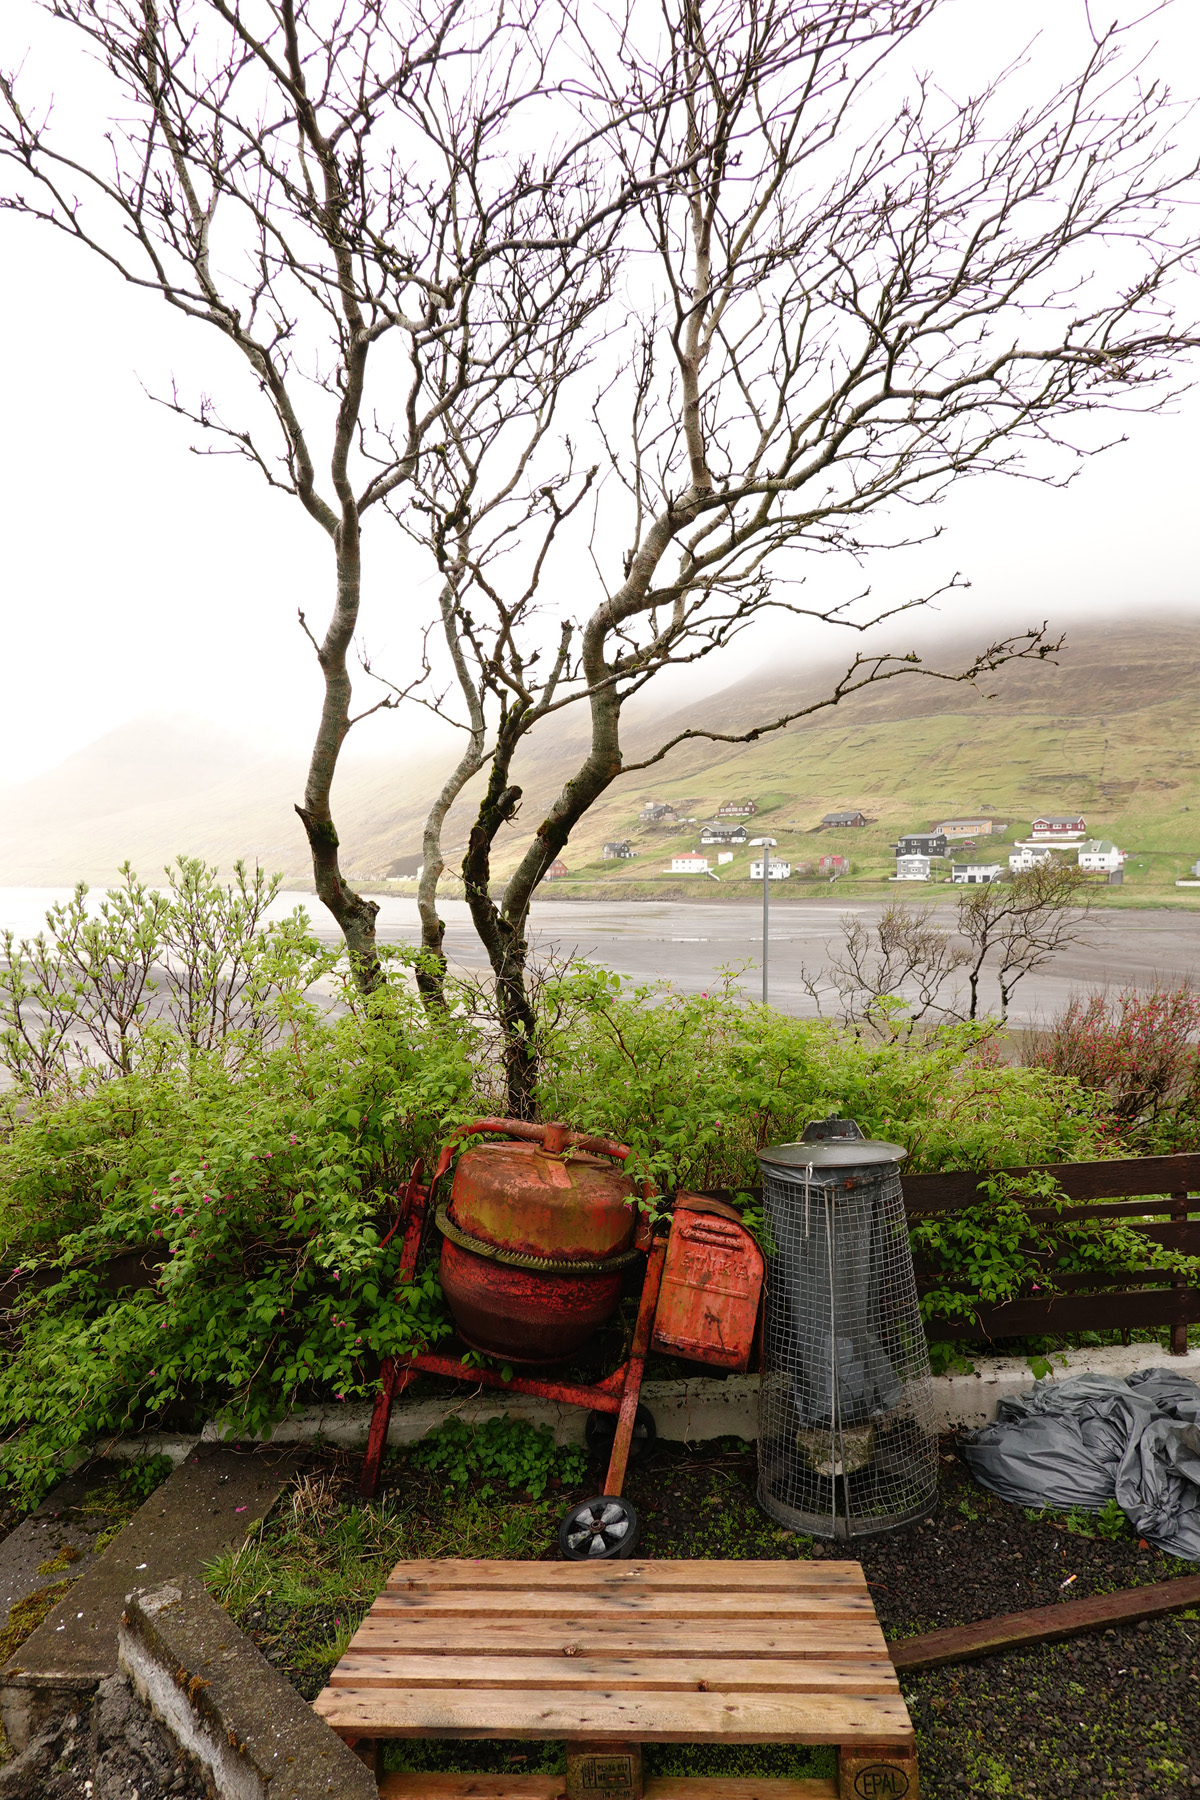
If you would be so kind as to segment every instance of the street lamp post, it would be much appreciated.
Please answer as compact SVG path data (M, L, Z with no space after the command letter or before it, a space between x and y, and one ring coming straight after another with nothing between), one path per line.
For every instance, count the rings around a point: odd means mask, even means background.
M763 850L763 914L762 937L762 1002L765 1007L768 1002L768 949L770 852L777 842L773 837L758 837L750 840L752 846L761 846Z

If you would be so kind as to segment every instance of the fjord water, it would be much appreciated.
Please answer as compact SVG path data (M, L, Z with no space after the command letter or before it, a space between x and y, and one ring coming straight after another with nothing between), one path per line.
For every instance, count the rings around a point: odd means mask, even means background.
M752 1000L760 987L761 911L756 902L577 902L547 898L533 906L530 936L537 952L592 960L641 981L668 980L689 993L711 990L725 969L739 970L739 987ZM1098 913L1089 924L1087 941L1063 951L1048 968L1027 978L1018 989L1011 1017L1016 1026L1045 1022L1059 1010L1072 990L1131 985L1147 988L1159 981L1200 980L1200 910L1132 909ZM841 935L841 921L848 913L878 918L882 902L783 899L773 893L770 931L771 1003L790 1014L811 1015L817 1009L802 980L802 971L821 972ZM70 895L66 888L0 888L0 927L26 936L41 928L47 906ZM463 901L445 899L439 908L447 923L446 950L452 961L472 971L486 964ZM383 943L417 945L419 933L415 899L380 896L379 931ZM339 939L336 927L312 894L288 889L277 897L270 916L283 917L296 906L305 906L317 935L331 943ZM88 899L97 905L104 895L97 888ZM947 927L952 923L953 908L943 908Z

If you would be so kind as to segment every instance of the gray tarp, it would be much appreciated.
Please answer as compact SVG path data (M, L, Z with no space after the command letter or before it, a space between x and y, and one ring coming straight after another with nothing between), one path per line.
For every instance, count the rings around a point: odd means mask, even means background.
M1136 1531L1159 1549L1182 1558L1200 1561L1200 1385L1167 1368L1156 1368L1123 1378L1084 1374L1059 1382L1045 1382L999 1403L997 1421L970 1435L962 1446L969 1466L981 1484L1007 1500L1024 1506L1099 1509L1115 1496Z

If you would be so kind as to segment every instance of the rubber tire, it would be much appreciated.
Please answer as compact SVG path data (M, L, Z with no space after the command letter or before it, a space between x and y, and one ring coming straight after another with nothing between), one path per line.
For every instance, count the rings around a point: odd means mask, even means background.
M585 1446L589 1455L607 1466L616 1432L617 1414L594 1410L588 1413L585 1425ZM633 1465L643 1462L654 1449L657 1437L656 1422L649 1408L639 1402L636 1411L628 1461Z
M641 1536L641 1521L636 1509L631 1502L622 1497L596 1496L573 1507L563 1518L558 1529L558 1544L561 1557L565 1560L594 1563L603 1560L625 1559L632 1556ZM603 1546L600 1550L584 1549L572 1544L571 1539L579 1536L586 1514L596 1519L596 1509L606 1510L620 1509L619 1515L610 1520L608 1529L592 1536L592 1544L598 1535ZM611 1526L625 1521L626 1529L620 1538L609 1539Z

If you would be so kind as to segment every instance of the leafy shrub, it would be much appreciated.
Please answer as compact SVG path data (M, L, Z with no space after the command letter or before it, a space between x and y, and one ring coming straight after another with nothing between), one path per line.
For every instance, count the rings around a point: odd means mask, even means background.
M557 1446L550 1428L513 1417L493 1418L474 1428L452 1415L440 1426L429 1432L412 1453L412 1463L419 1469L441 1475L449 1487L469 1487L482 1499L493 1497L496 1484L539 1498L555 1475L568 1487L584 1479L588 1465L586 1453L579 1445Z
M635 1148L641 1169L672 1185L742 1188L758 1183L757 1151L767 1143L795 1140L809 1120L834 1112L855 1118L866 1134L897 1142L909 1151L905 1167L917 1171L972 1169L1094 1155L1106 1107L1068 1078L1046 1069L1005 1066L996 1056L993 1027L958 1023L894 1041L872 1042L820 1021L803 1020L743 1003L729 985L713 993L688 997L666 988L634 985L598 968L583 966L546 986L545 1005L553 1023L542 1044L541 1113L620 1138Z
M383 1244L395 1216L395 1196L417 1155L434 1153L445 1126L468 1111L474 1077L469 1036L453 1021L429 1021L414 998L401 987L338 1020L293 1017L286 1045L260 1050L233 1070L213 1051L157 1075L135 1074L14 1121L0 1148L3 1238L23 1272L51 1281L25 1290L19 1351L0 1370L0 1465L32 1491L49 1479L56 1456L79 1441L164 1416L213 1411L243 1430L259 1432L293 1406L319 1394L363 1395L372 1389L380 1356L435 1340L449 1329L435 1271L427 1268L397 1293L400 1236ZM165 1257L155 1286L114 1294L104 1286L110 1257L148 1244Z
M1057 1075L1070 1077L1108 1103L1112 1134L1127 1153L1153 1154L1193 1148L1200 1136L1200 992L1188 981L1172 987L1158 985L1145 992L1129 987L1114 995L1106 989L1072 997L1031 1054L1033 1064Z
M307 1400L370 1394L381 1357L439 1340L449 1323L431 1263L398 1293L395 1197L418 1155L429 1162L456 1123L495 1110L496 1055L476 989L451 987L448 1009L427 1014L402 974L368 1004L344 985L337 1017L307 996L313 970L331 965L299 921L253 950L257 1026L238 1015L209 1038L186 1010L136 1037L129 1072L77 1074L39 1094L31 1084L0 1132L0 1258L26 1282L15 1319L20 1344L0 1368L0 1475L33 1495L52 1478L57 1459L81 1441L155 1422L180 1424L214 1414L234 1429L256 1433ZM758 1147L798 1136L807 1120L834 1111L856 1117L866 1132L906 1144L913 1169L974 1168L1093 1155L1107 1105L1052 1069L1003 1067L986 1027L960 1025L880 1044L745 1004L728 989L695 997L630 984L586 964L548 978L541 993L541 1114L629 1141L637 1169L667 1185L747 1187L756 1183ZM113 1256L152 1247L163 1261L153 1286L112 1292ZM231 917L194 870L196 893L185 903L201 921ZM497 1462L481 1479L513 1479Z
M1157 1245L1131 1226L1103 1219L1064 1219L1059 1216L1069 1203L1051 1174L1017 1177L999 1174L981 1185L986 1196L978 1204L938 1217L920 1220L909 1228L914 1250L938 1279L922 1294L921 1307L925 1319L972 1319L978 1305L998 1304L1028 1292L1060 1292L1063 1274L1111 1274L1117 1286L1121 1273L1154 1267L1194 1274L1200 1262ZM1049 1220L1034 1219L1033 1212L1049 1211Z

